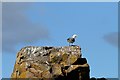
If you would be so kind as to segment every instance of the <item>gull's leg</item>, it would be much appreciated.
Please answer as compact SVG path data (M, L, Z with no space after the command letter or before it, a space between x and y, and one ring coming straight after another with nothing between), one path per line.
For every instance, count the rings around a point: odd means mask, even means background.
M74 43L71 44L74 45Z
M71 46L71 43L68 45Z

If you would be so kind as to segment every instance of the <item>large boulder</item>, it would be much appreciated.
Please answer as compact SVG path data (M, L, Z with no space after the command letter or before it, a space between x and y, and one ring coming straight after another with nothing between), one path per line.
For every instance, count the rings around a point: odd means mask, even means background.
M86 58L81 58L81 48L78 46L73 46L55 47L47 47L49 46L42 47L28 46L23 48L18 52L16 61L14 67L13 74L12 72L11 78L17 79L18 78L37 78L45 80L47 79L51 80L55 79L56 80L72 80L70 79L77 80L89 80L89 72L90 72L88 63L87 62Z

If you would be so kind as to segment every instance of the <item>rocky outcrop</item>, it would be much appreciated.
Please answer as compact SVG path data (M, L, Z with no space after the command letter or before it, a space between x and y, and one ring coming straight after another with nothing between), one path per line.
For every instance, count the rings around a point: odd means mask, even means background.
M14 67L13 74L12 72L11 78L17 79L18 78L35 78L45 80L78 80L88 80L90 79L89 75L90 69L89 71L89 66L87 62L86 58L82 58L81 55L81 48L78 46L74 46L56 47L47 47L49 46L43 47L28 46L23 48L18 52L16 61Z

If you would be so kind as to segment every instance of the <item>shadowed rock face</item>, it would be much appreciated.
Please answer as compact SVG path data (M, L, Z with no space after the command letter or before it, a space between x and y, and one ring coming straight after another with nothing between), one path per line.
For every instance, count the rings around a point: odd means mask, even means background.
M70 79L77 80L89 80L89 74L90 70L89 69L89 64L88 66L86 58L81 58L81 48L78 46L73 46L55 47L47 47L49 46L43 47L28 46L23 48L18 52L16 61L14 67L13 74L12 72L11 78L16 78L14 79L21 78L35 78L51 80L72 80Z

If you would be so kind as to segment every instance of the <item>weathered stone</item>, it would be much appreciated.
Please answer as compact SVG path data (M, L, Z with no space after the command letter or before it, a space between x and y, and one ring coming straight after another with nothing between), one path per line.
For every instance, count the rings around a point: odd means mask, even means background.
M33 78L34 76L34 74L28 71L24 71L26 72L22 72L20 75L20 76L17 77L19 78Z
M56 47L42 47L28 46L23 48L18 52L16 61L13 72L11 76L11 78L35 78L33 79L37 78L45 80L54 80L52 79L58 80L56 79L65 80L69 80L73 78L75 78L72 80L88 80L89 78L89 66L85 58L81 58L81 48L78 46L74 46Z
M62 74L61 67L59 64L56 64L52 66L52 74L55 75L61 75Z

